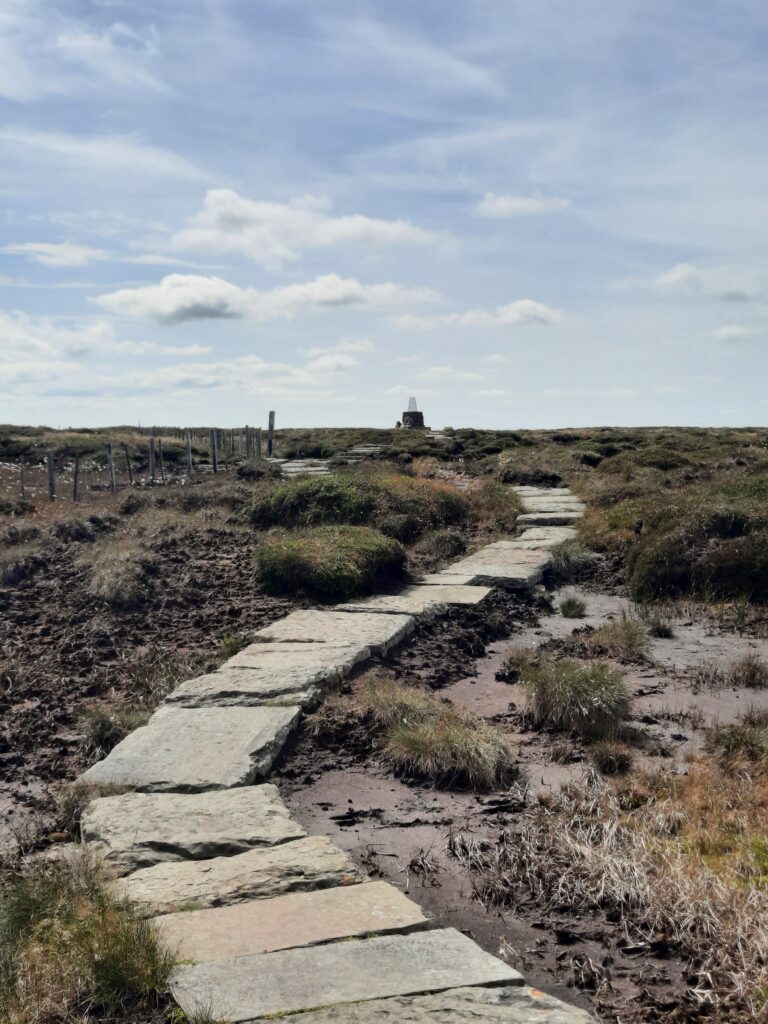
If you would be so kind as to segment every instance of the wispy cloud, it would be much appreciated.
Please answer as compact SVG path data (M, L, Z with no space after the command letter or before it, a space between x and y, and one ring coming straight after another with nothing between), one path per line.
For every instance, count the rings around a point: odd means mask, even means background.
M509 326L528 324L553 325L562 320L563 314L557 309L529 299L523 299L498 307L493 310L474 309L459 313L440 314L428 316L401 315L394 318L395 325L403 329L431 330L442 327L474 327L479 328Z
M475 207L476 212L482 216L492 218L509 218L521 216L533 216L564 211L571 205L568 199L552 196L548 197L538 193L528 196L524 196L487 192Z
M30 242L5 245L2 251L14 255L21 255L43 265L55 267L80 267L96 260L102 260L108 257L108 253L102 249L80 244L68 243L53 243Z

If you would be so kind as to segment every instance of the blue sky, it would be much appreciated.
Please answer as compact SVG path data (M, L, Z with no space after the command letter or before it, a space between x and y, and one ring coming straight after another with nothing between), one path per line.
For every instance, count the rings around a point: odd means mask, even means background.
M611 424L764 424L766 420L766 223L768 211L768 6L753 0L579 0L521 0L348 2L73 0L2 0L0 27L0 421L79 425L119 422L258 424L273 407L281 425L392 425L413 394L434 426L547 427Z

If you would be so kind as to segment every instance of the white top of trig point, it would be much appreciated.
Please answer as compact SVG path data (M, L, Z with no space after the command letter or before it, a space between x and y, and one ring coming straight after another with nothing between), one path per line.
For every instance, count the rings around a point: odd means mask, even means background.
M409 412L414 412L418 411L417 408L417 403L415 397L409 398L408 409Z

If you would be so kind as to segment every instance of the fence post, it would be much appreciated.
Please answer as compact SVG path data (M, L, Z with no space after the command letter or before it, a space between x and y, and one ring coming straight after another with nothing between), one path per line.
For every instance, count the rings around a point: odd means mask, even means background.
M123 443L123 447L125 454L127 471L129 480L129 486L132 487L134 486L133 474L129 451L127 443Z
M116 477L112 443L107 443L107 458L109 477L110 489L114 494L116 491Z
M256 458L261 459L262 457L262 428L256 428L255 447L255 452Z
M187 460L188 474L190 479L192 479L194 471L193 465L191 432L186 429L185 436Z
M216 430L211 428L209 436L211 463L213 474L218 472L217 446L216 443Z
M271 458L273 454L274 440L275 414L274 410L269 412L267 447L267 457Z
M155 438L154 431L150 439L149 454L149 473L150 483L154 483L156 474L155 459Z
M159 461L160 473L161 481L165 484L166 478L164 467L163 445L162 436L158 440L158 449Z
M49 449L46 454L47 473L48 493L49 501L54 502L56 495L55 471L54 462L54 455L53 451Z
M77 502L78 498L79 480L80 456L78 453L75 457L75 461L73 477L73 502Z
M25 498L25 463L24 458L25 457L21 456L19 470L20 468L20 496L22 500Z

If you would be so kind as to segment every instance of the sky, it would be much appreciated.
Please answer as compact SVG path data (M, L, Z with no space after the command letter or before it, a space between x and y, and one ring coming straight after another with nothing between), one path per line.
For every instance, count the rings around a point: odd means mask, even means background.
M57 0L0 0L0 421L54 426L260 424L274 408L278 426L393 426L414 395L429 425L509 428L614 425L764 425L768 420L768 5L758 0L330 0Z

